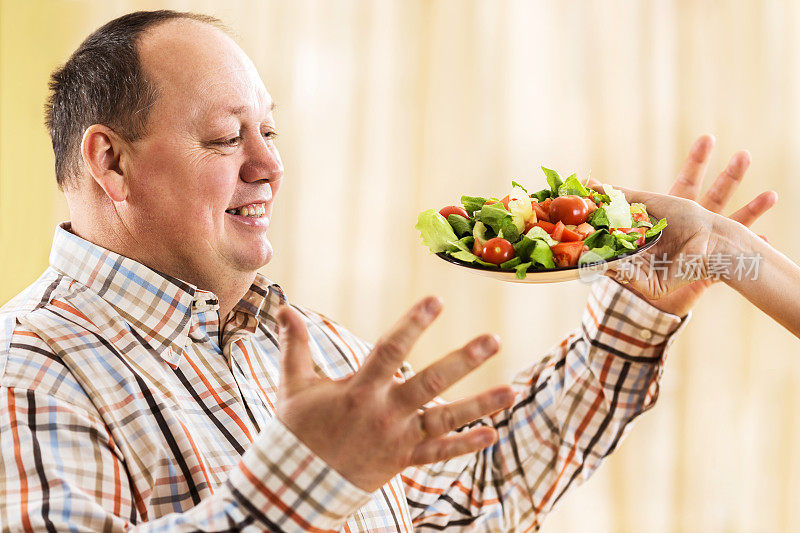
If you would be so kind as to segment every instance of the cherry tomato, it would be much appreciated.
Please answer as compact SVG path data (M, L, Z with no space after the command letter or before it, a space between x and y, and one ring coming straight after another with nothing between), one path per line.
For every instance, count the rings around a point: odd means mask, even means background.
M439 210L439 212L446 220L450 214L456 214L461 216L465 218L469 218L467 212L462 207L456 206L450 205L452 206L447 206Z
M551 235L555 240L563 242L569 242L580 241L581 239L580 235L575 231L566 227L562 221L559 221L555 226L551 234Z
M588 213L588 209L586 204L580 196L573 195L559 197L553 200L549 209L549 217L550 221L561 221L565 224L577 225L587 221Z
M543 205L536 201L532 199L531 205L539 221L549 221L549 209L544 207Z
M584 197L583 199L587 206L588 214L590 214L593 212L597 209L597 205L591 197Z
M638 211L637 212L632 214L632 219L636 221L643 222L649 222L648 217L646 214Z
M495 237L487 241L484 247L481 255L483 260L498 265L515 257L515 252L510 242L505 239L499 237Z
M533 225L540 227L545 230L548 234L552 234L553 230L554 230L556 225L550 222L546 221L541 221L540 219L540 221Z
M554 261L557 267L576 266L581 254L585 251L583 241L577 241L575 242L564 242L551 246Z
M576 227L575 231L580 235L582 239L584 239L596 231L596 229L588 223L584 222Z

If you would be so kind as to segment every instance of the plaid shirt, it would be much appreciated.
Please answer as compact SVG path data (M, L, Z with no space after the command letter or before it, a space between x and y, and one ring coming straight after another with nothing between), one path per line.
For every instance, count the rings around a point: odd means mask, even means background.
M67 224L57 228L48 268L38 280L0 310L0 523L3 531L72 530L233 531L411 531L415 529L489 531L534 529L569 487L586 479L618 444L634 418L655 403L665 350L681 324L680 318L659 311L607 279L595 284L580 326L541 360L518 375L513 384L517 395L514 407L475 423L495 426L500 440L484 451L425 466L406 469L375 493L364 493L330 468L275 418L280 356L274 312L286 298L281 288L260 275L225 324L220 325L215 296L72 235ZM372 347L320 314L295 306L304 314L318 371L336 380L356 371ZM407 379L413 372L404 366L397 379Z

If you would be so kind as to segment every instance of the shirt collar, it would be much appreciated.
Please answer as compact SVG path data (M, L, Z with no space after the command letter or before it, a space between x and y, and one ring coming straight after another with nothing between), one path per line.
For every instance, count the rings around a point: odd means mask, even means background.
M198 289L193 285L150 268L134 260L105 249L72 233L70 222L65 222L57 226L49 261L52 267L89 288L114 307L143 340L173 364L174 360L165 349L170 348L174 354L181 354L184 347L190 342L189 333L193 313L219 309L219 301L214 293ZM259 273L243 299L234 308L234 318L253 333L261 320L275 328L274 312L286 298L281 288Z
M223 329L223 344L227 345L231 337L238 332L243 331L249 333L254 333L260 324L264 324L269 330L277 331L277 322L275 314L279 307L288 302L282 287L258 273L250 288L241 300L234 306L232 316Z

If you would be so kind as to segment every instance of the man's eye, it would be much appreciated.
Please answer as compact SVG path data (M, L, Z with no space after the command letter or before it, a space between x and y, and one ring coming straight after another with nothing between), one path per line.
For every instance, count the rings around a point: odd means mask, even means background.
M265 139L270 140L274 140L278 135L276 132L272 131L266 131L261 134L263 135Z
M234 146L238 145L241 140L241 136L237 136L232 138L221 141L217 144L220 144L226 146Z

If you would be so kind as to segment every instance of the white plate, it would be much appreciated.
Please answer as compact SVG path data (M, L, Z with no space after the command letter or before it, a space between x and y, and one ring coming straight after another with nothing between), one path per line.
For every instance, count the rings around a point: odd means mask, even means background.
M445 261L466 269L475 274L488 277L507 282L522 283L552 283L578 280L591 281L604 273L606 269L613 267L615 263L624 258L638 254L654 245L661 237L664 230L633 252L621 255L608 261L602 261L579 266L561 267L532 271L527 271L525 279L517 279L514 271L503 271L496 267L491 267L463 262L453 258L443 252L435 254Z

